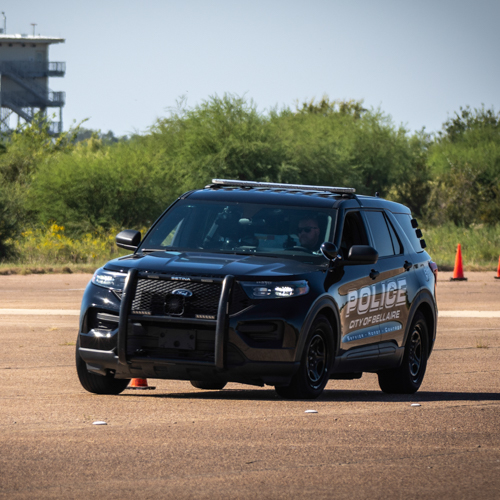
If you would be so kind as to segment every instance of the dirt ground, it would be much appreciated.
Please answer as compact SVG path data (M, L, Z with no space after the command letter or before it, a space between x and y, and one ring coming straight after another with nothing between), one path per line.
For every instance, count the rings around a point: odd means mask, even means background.
M156 391L126 391L121 396L98 396L87 393L79 384L74 367L74 347L78 326L77 310L89 275L0 276L0 499L53 498L103 498L107 499L146 498L381 498L500 499L500 318L463 318L443 317L439 320L437 342L428 365L426 377L419 392L411 396L389 396L379 390L376 375L366 374L356 381L330 381L322 397L315 401L287 401L279 399L271 387L260 388L231 384L221 391L200 391L187 382L150 380ZM440 273L438 288L439 311L500 311L500 280L494 280L494 273L469 273L467 282L449 282L451 273ZM5 309L20 309L19 315ZM93 425L102 420L108 425ZM311 408L318 413L304 413Z

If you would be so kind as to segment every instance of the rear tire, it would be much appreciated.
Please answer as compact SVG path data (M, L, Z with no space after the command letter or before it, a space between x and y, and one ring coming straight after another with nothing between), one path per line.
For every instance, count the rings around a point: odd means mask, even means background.
M81 357L79 353L80 340L78 335L75 356L76 368L79 380L84 389L94 394L111 395L115 395L119 394L125 390L129 383L130 379L115 379L113 375L108 373L106 376L103 376L91 373L87 370L86 362Z
M311 327L305 343L300 366L298 370L292 379L290 385L286 386L276 386L275 389L278 395L287 399L315 399L319 397L328 381L334 355L333 340L334 337L331 325L327 318L323 316L318 316L313 323Z
M428 356L428 347L429 341L428 330L425 318L421 312L417 312L414 317L411 325L406 343L402 364L399 368L382 371L378 373L379 385L383 392L391 394L413 394L419 390L425 374Z
M193 387L200 389L209 390L219 390L223 389L226 385L226 382L201 381L193 381L193 380L189 382L191 383Z

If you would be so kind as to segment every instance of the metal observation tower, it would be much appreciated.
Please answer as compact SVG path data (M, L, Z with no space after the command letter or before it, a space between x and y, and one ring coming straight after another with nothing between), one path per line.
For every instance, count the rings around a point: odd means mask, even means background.
M10 131L10 118L12 114L16 114L18 124L21 119L27 122L31 122L38 111L46 115L52 135L61 133L63 128L62 117L62 108L65 103L65 92L54 92L48 86L48 77L63 77L65 73L65 62L49 62L48 53L49 44L64 43L65 39L21 34L12 35L0 34L0 132L6 132ZM59 121L53 121L47 112L47 108L59 108Z

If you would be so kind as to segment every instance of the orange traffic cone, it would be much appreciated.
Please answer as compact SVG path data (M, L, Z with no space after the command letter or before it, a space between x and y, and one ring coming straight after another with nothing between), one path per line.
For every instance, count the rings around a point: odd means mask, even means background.
M465 276L464 278L462 261L461 246L462 245L458 244L457 249L455 264L453 276L450 280L451 281L466 281L467 279Z
M497 276L495 276L495 279L500 279L500 256L499 259L497 272Z
M157 388L148 386L147 379L143 379L135 378L131 380L129 386L127 387L128 389L141 390L153 390Z

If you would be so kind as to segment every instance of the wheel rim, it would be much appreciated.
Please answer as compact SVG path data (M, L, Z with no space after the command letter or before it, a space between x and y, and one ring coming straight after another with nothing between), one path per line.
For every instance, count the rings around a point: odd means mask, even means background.
M418 379L422 363L422 340L420 330L417 328L415 328L411 335L410 339L409 366L410 374L413 379Z
M312 388L316 388L320 386L326 371L327 361L327 349L326 344L323 338L320 334L316 334L310 341L307 356L307 363L306 365L309 382Z

